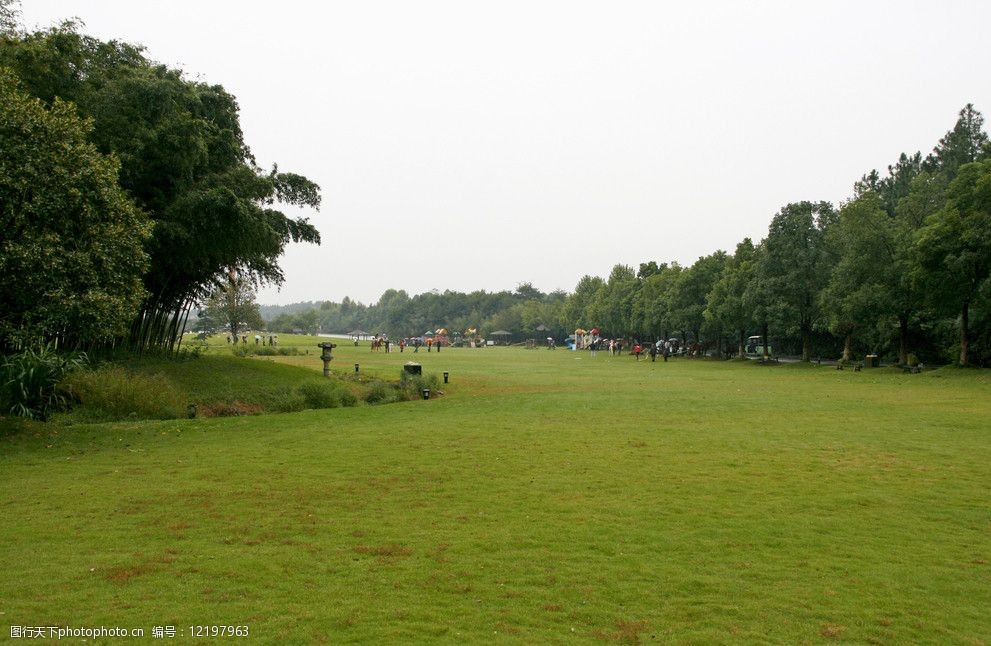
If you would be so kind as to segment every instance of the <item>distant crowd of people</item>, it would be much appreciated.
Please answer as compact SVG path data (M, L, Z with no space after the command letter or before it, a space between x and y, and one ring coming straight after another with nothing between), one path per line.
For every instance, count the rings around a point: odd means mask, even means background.
M386 353L391 353L394 347L398 346L400 353L404 352L407 347L413 347L413 353L419 352L422 347L426 347L427 352L432 352L435 348L438 353L445 344L444 338L425 337L415 337L401 338L398 343L392 342L386 335L380 335L375 337L371 340L370 347L371 352L376 352L383 351ZM353 342L358 346L358 339Z
M654 362L660 355L666 362L672 355L681 353L681 347L677 342L670 340L658 340L653 343L642 344L638 341L634 341L630 352L639 361L642 355L647 354ZM624 347L625 341L621 339L609 339L595 338L588 343L587 347L592 357L597 356L598 351L605 347L611 357L621 355Z
M248 334L236 335L226 334L226 341L228 345L237 345L239 342L243 345L247 345L249 340ZM254 342L256 346L266 346L266 336L258 334L254 334ZM278 335L267 335L267 345L272 346L278 345Z

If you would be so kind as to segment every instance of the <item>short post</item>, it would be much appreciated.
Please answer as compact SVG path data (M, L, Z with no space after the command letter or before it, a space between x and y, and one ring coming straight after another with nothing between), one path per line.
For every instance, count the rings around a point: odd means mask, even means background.
M429 400L430 396L430 389L425 387L422 391L422 396L423 400Z
M359 373L360 365L359 363L355 363L354 366L354 370L356 374Z
M326 378L330 376L330 363L333 359L332 352L332 348L337 347L335 343L328 342L323 342L316 345L322 349L321 357L324 366L323 370L323 374Z
M444 371L443 374L443 380L446 385L449 381L449 373L448 371Z

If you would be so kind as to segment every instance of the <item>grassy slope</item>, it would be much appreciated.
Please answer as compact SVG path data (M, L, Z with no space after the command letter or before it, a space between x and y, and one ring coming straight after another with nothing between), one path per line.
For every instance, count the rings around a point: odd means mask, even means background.
M920 375L677 361L666 364L572 353L495 349L383 355L341 344L334 369L393 377L410 357L423 362L427 372L452 371L446 397L423 402L258 417L41 428L0 441L0 505L6 520L0 551L0 611L8 624L143 625L246 622L261 640L320 641L500 640L533 642L599 639L678 641L818 641L836 637L860 641L981 643L991 639L991 503L991 383L982 373L951 372ZM318 370L320 362L312 356L279 359Z

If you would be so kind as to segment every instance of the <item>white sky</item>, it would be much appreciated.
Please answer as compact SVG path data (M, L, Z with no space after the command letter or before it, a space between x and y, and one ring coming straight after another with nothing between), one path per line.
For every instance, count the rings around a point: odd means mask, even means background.
M238 97L245 137L261 165L302 173L322 186L323 206L313 217L324 244L291 246L282 262L287 284L260 292L260 303L353 298L371 304L389 287L420 293L429 290L513 289L527 280L543 291L573 288L583 273L606 276L614 264L677 260L685 265L719 248L731 251L744 236L761 239L773 214L788 201L847 199L854 181L871 168L884 169L901 151L930 150L968 101L991 117L991 50L985 37L991 9L987 1L780 2L430 2L78 1L24 0L23 15L29 28L78 15L91 35L145 44L151 57L225 88Z

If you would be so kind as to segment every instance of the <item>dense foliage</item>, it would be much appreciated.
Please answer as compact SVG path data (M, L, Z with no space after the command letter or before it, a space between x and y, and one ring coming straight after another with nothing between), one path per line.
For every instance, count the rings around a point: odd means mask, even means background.
M120 165L119 184L153 223L142 253L133 254L148 266L142 274L144 298L130 312L129 343L135 347L173 346L190 307L222 282L233 269L254 282L281 282L283 277L277 260L289 242L319 242L319 234L306 218L292 218L273 207L277 203L317 208L320 202L319 187L299 174L260 170L242 138L236 100L220 86L187 79L181 71L151 62L140 47L114 41L105 42L81 34L72 22L46 30L24 34L9 30L0 35L0 67L9 68L26 92L54 110L67 101L92 124L85 137L103 154L114 154ZM34 180L38 185L45 180L41 174Z
M319 187L299 174L260 169L243 139L236 100L223 87L189 79L180 71L150 61L140 46L85 37L72 22L32 33L20 30L15 2L0 0L0 243L0 344L9 349L48 342L76 348L126 343L135 348L174 347L192 306L205 303L203 327L225 317L227 327L259 326L251 288L284 280L277 260L290 242L319 242L319 234L306 218L286 216L277 204L319 208ZM968 104L930 155L902 153L884 174L872 170L855 183L853 196L841 206L807 200L782 206L762 241L743 240L732 255L719 250L687 266L650 259L636 268L617 264L606 278L584 276L572 293L543 293L526 283L514 291L410 294L390 288L371 306L348 300L268 311L273 331L384 332L396 338L439 329L511 332L517 340L564 336L577 328L600 328L606 336L644 339L678 337L705 350L740 354L747 334L760 334L775 350L810 357L875 352L908 364L910 355L929 361L985 363L991 359L991 166L991 150L981 114ZM233 274L243 283L233 291L227 283ZM236 296L221 315L223 295Z
M772 218L766 238L756 244L747 238L729 255L720 250L688 266L648 260L637 268L618 264L606 279L584 275L572 294L544 294L525 283L514 292L428 293L410 297L405 291L387 290L376 304L367 306L350 300L263 308L272 329L279 331L385 333L394 336L420 335L441 326L458 331L477 327L483 336L500 329L512 332L516 341L564 336L579 328L600 328L605 336L647 340L677 336L712 352L742 355L745 338L753 333L768 339L775 350L804 357L879 354L907 365L913 356L926 362L988 363L991 357L991 150L980 113L969 104L930 155L901 154L885 175L872 170L855 183L853 197L838 208L826 202L800 202L786 205Z
M78 117L72 105L55 99L49 109L20 90L14 78L0 68L0 276L0 345L12 350L48 341L74 346L81 342L105 341L124 334L144 296L141 276L149 264L143 246L151 232L147 216L137 208L117 183L119 163L113 156L102 155L90 141L91 123Z

